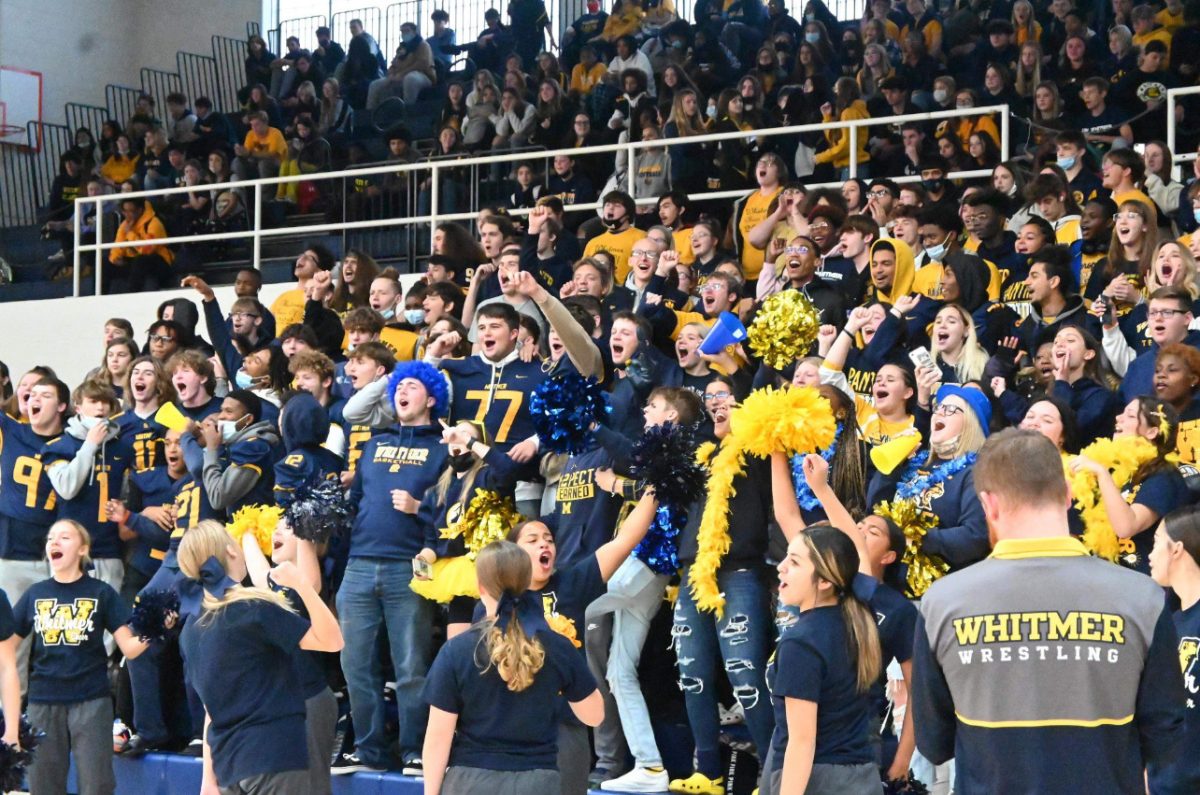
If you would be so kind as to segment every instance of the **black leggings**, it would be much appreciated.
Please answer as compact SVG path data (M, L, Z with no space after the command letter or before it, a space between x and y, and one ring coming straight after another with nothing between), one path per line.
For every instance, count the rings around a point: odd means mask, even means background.
M171 266L157 253L138 255L117 265L108 262L103 272L102 285L103 292L109 293L115 275L121 275L126 283L124 291L133 293L145 291L147 281L151 279L156 282L156 289L163 289L173 286L173 272Z

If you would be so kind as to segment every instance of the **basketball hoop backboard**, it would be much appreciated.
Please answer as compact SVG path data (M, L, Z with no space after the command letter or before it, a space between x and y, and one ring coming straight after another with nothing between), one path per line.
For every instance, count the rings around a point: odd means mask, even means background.
M42 122L42 73L13 66L0 66L0 144L28 147L32 142L35 151L40 149L40 139L36 136L31 142L26 134L29 122Z

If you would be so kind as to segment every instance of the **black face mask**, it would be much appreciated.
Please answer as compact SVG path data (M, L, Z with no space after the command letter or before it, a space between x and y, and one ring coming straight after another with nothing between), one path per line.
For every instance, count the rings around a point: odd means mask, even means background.
M925 179L921 181L922 186L929 192L938 193L944 188L945 180L941 178L937 178L935 179Z
M465 473L473 466L475 459L473 454L469 451L465 451L462 453L450 455L448 459L451 469L457 473Z
M603 221L604 226L611 231L615 231L620 228L624 221L624 216L616 218L604 218Z

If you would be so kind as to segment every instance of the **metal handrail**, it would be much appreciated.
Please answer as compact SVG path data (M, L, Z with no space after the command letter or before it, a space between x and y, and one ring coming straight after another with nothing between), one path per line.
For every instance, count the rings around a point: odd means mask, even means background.
M116 200L131 198L157 198L196 191L253 190L253 228L241 231L161 238L154 241L155 246L249 238L253 240L252 267L260 268L262 239L307 232L318 233L358 229L427 225L431 230L443 221L474 220L473 212L438 213L439 174L442 170L527 160L530 152L519 151L451 160L429 160L411 164L386 165L319 173L255 179L192 187L187 186L121 194ZM302 227L264 229L262 225L262 198L264 189L295 182L332 180L403 172L430 173L430 213L426 215L318 224ZM706 134L679 139L667 139L609 144L583 148L564 148L537 154L538 159L567 155L574 157L621 152L627 155L628 193L634 195L637 152L644 149L670 146L676 143L703 144L757 137L761 138L845 129L849 135L849 171L852 178L858 173L857 144L862 128L967 117L1000 115L1001 153L1007 160L1010 145L1009 110L1007 105L988 106L918 113L877 119L841 120L756 130ZM83 251L94 252L96 289L99 295L104 252L111 249L145 246L146 240L87 244L81 243L79 219L88 213L78 210L75 214L74 295L80 295L80 262ZM740 198L752 190L727 190L692 195L694 201ZM951 173L952 178L975 178L991 175L989 169ZM599 203L568 205L567 211L575 212L598 209ZM112 202L114 196L81 197L76 202ZM97 216L96 239L102 240L101 219ZM816 183L809 187L832 187L842 183ZM656 199L643 197L638 203L651 204ZM897 182L916 181L917 177L901 178Z

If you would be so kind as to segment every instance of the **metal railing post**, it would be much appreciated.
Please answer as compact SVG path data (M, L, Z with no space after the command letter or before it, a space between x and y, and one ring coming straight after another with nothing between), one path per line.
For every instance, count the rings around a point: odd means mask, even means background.
M847 130L849 134L849 177L852 179L857 177L858 167L857 140L858 125L856 124L849 127Z
M254 187L254 232L252 248L252 264L255 270L261 271L262 193L262 183L256 183Z
M79 248L81 242L81 214L80 210L81 204L76 200L73 222L73 251L72 255L73 273L73 296L78 298L80 294L81 282L80 268L81 260Z
M104 251L100 248L96 248L95 253L94 271L95 287L95 295L100 296L102 289L102 271L104 260ZM100 244L104 242L103 231L103 223L104 215L102 201L96 201L96 243Z
M433 161L431 165L430 188L430 218L429 223L430 249L432 246L432 241L438 222L438 210L440 198L440 192L439 165L437 161Z
M632 141L627 139L625 151L627 175L627 185L629 196L636 199L636 151L632 145ZM631 131L634 120L631 120ZM630 219L632 224L634 219Z
M1001 140L1000 145L1003 161L1008 161L1010 156L1010 115L1007 111L1001 113L1001 126L1000 130L1001 136Z

